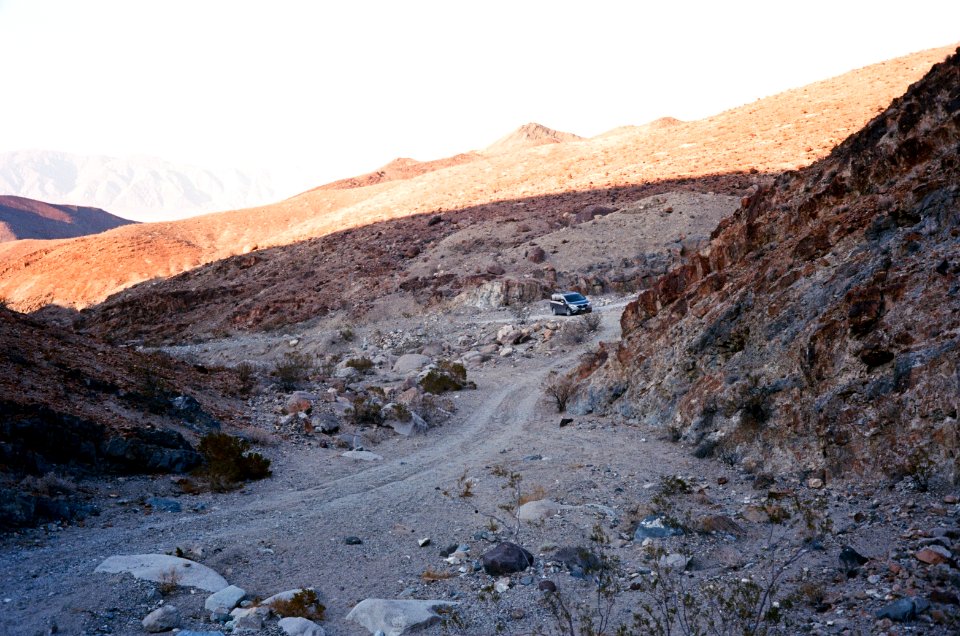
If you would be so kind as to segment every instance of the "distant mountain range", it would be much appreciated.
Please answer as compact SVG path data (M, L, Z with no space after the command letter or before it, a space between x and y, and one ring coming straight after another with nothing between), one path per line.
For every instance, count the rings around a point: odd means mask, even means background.
M88 156L52 151L28 150L0 153L0 195L11 195L69 205L90 206L109 210L124 217L141 221L173 220L210 212L250 207L275 201L277 197L270 179L264 174L252 174L234 170L213 170L178 164L151 157L126 157Z
M57 205L20 197L0 195L0 242L24 239L49 239L72 238L101 232L134 222L114 215L97 208L68 205Z

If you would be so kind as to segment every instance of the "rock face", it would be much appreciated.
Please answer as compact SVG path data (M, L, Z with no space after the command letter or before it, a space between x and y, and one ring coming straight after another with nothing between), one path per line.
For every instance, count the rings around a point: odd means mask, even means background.
M96 567L95 572L104 573L131 573L135 578L159 582L172 582L181 586L198 588L211 592L218 592L229 586L227 581L212 569L196 562L174 556L159 554L142 554L138 555L122 555L109 557Z
M440 617L436 612L436 608L452 607L458 604L439 600L399 600L370 598L360 602L347 614L346 619L360 624L374 634L381 632L386 636L396 636L440 622Z
M647 286L621 315L622 342L594 375L572 411L617 411L628 417L672 428L702 456L717 455L752 467L836 477L849 473L910 474L931 463L949 480L960 477L957 424L960 275L960 158L956 141L960 134L960 54L953 54L826 158L800 171L783 173L773 185L744 198L738 211L715 230L708 246Z

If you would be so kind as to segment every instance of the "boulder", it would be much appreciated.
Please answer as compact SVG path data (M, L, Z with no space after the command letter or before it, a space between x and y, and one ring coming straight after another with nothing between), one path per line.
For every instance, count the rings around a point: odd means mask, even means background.
M342 457L364 461L375 461L382 460L383 457L370 451L358 450L350 450L352 451L347 451L341 454Z
M576 224L587 222L592 220L598 217L607 215L616 211L616 208L594 204L586 207L577 212L574 216L573 222Z
M410 411L409 417L405 422L398 419L388 419L385 423L391 427L397 433L404 436L408 436L425 433L430 427L423 418L415 412Z
M311 424L315 430L327 435L337 432L340 426L340 419L336 416L330 413L322 413L311 417Z
M284 633L290 636L325 636L325 630L314 622L308 619L300 617L285 617L278 620L278 625Z
M258 630L263 628L267 619L271 615L271 610L268 606L262 605L260 606L245 608L236 608L231 613L232 619L227 623L226 627L236 630L245 629Z
M313 402L317 400L317 396L305 391L294 391L287 399L284 406L284 413L291 414L310 411L313 405Z
M510 542L503 542L492 548L482 555L482 563L484 571L488 574L496 576L520 572L533 565L535 561L533 555L528 551L520 546Z
M505 325L497 331L496 340L502 345L512 345L520 343L530 336L529 334L525 335L523 330L513 325Z
M173 556L160 554L143 554L139 555L118 555L109 557L96 567L95 572L104 573L119 573L128 572L138 579L160 582L170 582L172 578L181 586L198 588L211 592L218 592L229 585L225 579L207 566L185 559Z
M537 264L544 262L546 258L546 252L540 246L536 246L527 252L527 259L531 262Z
M372 635L381 632L386 636L396 636L437 623L441 620L435 609L457 606L457 603L439 600L407 600L370 598L360 602L347 614L346 619L357 623L369 630Z
M142 620L142 625L145 631L152 633L162 632L171 630L179 626L181 622L181 617L178 609L172 605L164 605L150 613Z
M530 501L519 507L518 516L521 521L540 521L550 517L556 516L560 512L559 505L551 500L542 500Z
M657 515L649 515L640 521L635 531L634 536L634 541L642 541L648 538L664 538L683 534L683 530L679 528L672 526L661 516Z
M406 375L412 373L417 372L426 366L432 363L433 359L426 355L413 353L409 353L400 356L393 365L393 372Z
M240 602L246 594L245 590L234 585L230 585L209 596L205 602L205 609L212 612L220 609L229 611L235 608Z

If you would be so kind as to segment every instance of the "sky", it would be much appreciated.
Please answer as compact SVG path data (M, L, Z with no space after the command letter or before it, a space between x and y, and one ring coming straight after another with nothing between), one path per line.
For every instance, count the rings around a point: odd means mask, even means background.
M886 1L803 0L787 3L765 1L499 1L343 0L339 2L279 0L0 0L0 151L39 149L114 156L145 155L201 166L265 170L291 192L369 171L399 156L427 160L485 147L527 121L589 137L621 125L642 124L662 116L695 120L783 91L886 59L960 40L960 2L941 0Z

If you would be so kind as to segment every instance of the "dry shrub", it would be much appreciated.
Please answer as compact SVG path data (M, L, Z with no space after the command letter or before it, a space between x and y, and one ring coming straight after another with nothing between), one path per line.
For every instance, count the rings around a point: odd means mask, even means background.
M302 382L308 378L309 374L313 371L314 367L313 361L307 353L295 352L286 352L282 358L276 363L272 374L277 380L281 387L286 390L293 390Z
M77 489L76 483L64 479L51 472L39 477L29 475L23 478L20 483L21 490L48 497L58 494L73 494Z
M257 381L254 364L245 361L236 366L235 370L237 374L238 384L238 392L243 396L247 396L251 394L256 387Z
M435 570L429 567L420 575L422 580L429 583L452 578L455 576L452 572L443 572Z
M290 599L278 599L269 604L272 611L282 617L300 617L315 621L324 621L326 607L320 603L316 591L312 589L302 589L294 594Z
M588 333L584 325L581 321L573 321L564 324L560 331L560 338L561 342L567 345L575 345L583 343L587 339Z
M545 380L543 386L544 393L556 404L557 412L561 413L565 411L568 401L572 398L576 391L576 382L570 375L564 374L560 374L555 371L551 371Z
M270 460L257 453L248 452L250 448L250 441L221 433L210 433L202 438L198 448L199 452L204 455L206 462L203 472L209 480L213 490L227 490L243 481L261 479L271 475Z
M370 358L365 356L358 358L351 358L345 363L347 367L353 368L362 374L373 368L374 364Z
M600 328L602 320L600 314L591 312L583 315L580 317L579 321L586 333L596 333Z
M535 485L529 492L521 494L518 501L520 505L533 501L537 501L545 499L548 496L546 491L541 485Z
M450 391L458 391L472 386L467 380L467 371L463 364L440 360L420 381L420 386L426 393L439 394Z
M158 583L158 589L161 594L167 595L175 591L180 584L181 576L175 567L172 567L161 572Z

